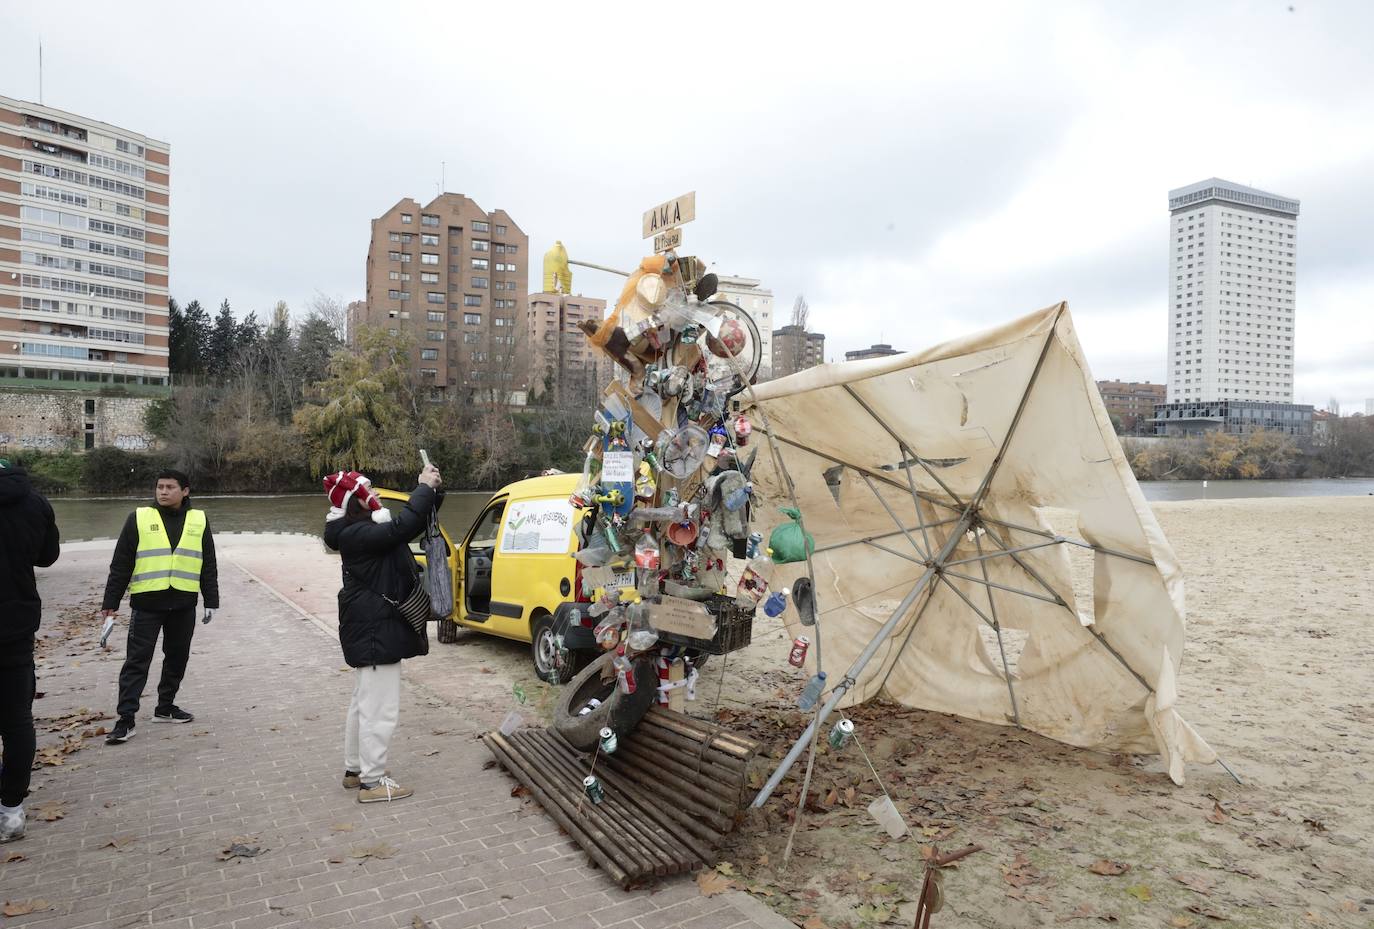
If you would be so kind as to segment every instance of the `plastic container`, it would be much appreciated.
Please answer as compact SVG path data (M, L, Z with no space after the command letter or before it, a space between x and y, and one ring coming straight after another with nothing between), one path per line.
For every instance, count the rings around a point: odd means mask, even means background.
M870 814L877 822L893 839L900 838L908 832L905 821L888 795L884 794L869 805L867 809Z
M750 498L753 492L753 487L751 482L747 482L733 491L726 498L724 502L725 508L730 511L738 510L746 504Z
M798 700L798 705L801 710L808 711L814 708L825 688L826 673L822 671L813 676L808 682Z
M737 598L741 604L757 604L763 599L767 592L774 568L771 558L766 554L748 561L737 585Z
M777 617L785 610L787 603L787 598L790 592L788 588L783 588L779 591L775 591L768 596L764 604L763 610L766 615L770 617Z

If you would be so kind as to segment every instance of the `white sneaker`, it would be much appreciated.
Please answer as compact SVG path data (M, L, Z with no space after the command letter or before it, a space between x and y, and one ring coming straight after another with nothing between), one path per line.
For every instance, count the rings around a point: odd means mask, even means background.
M22 804L15 807L7 807L0 804L0 843L15 841L24 837L25 831L25 811Z

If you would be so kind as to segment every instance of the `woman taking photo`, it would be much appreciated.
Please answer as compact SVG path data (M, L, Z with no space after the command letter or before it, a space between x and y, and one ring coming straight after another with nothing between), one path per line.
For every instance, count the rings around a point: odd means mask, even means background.
M343 787L359 790L359 803L385 802L407 798L414 792L391 778L386 767L388 746L398 719L401 679L401 660L429 653L428 638L422 627L418 633L400 610L420 583L419 569L408 543L422 533L438 504L439 470L427 464L406 506L393 517L373 491L369 479L356 471L340 471L323 479L331 505L324 534L325 544L341 553L343 586L339 593L339 637L346 663L354 669L354 690L345 722Z

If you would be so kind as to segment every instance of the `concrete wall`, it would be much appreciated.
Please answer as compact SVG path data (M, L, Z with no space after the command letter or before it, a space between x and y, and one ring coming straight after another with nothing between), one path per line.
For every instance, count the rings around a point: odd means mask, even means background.
M132 451L150 450L155 442L145 427L145 416L152 398L102 397L74 390L49 392L0 390L0 449L81 450L85 448L87 432L93 436L93 447L113 446Z

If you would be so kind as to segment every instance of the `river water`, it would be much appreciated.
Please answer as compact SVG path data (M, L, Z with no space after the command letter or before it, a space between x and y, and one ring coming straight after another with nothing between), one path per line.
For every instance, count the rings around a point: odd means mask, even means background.
M327 505L322 494L255 496L244 495L194 496L197 506L207 511L215 532L297 532L322 534ZM1374 493L1374 479L1312 479L1279 481L1209 481L1204 489L1202 481L1158 481L1139 484L1149 501L1310 496L1361 496ZM52 501L64 540L116 538L130 510L151 500L125 497L53 497ZM452 537L464 536L489 496L485 493L449 493L441 510L439 519Z

